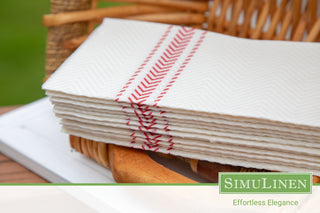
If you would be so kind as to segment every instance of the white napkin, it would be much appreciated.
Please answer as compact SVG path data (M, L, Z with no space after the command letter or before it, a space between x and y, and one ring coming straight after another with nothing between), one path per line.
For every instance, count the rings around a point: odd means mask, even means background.
M135 21L112 19L106 19L90 36L63 64L43 86L52 101L56 115L62 119L61 123L65 132L93 140L205 160L242 166L285 171L312 171L316 174L320 174L320 80L320 43L313 43L248 40L184 27Z
M268 119L277 121L316 126L320 127L320 59L320 43L312 43L272 41L262 41L239 38L208 32L198 48L182 72L177 72L192 50L203 33L201 30L194 30L194 35L177 61L170 69L144 104L153 105L156 99L169 83L176 73L181 73L171 87L158 104L158 106L191 111L239 116L244 116L256 119ZM112 19L105 19L102 25L92 33L85 43L67 60L43 86L45 90L64 92L69 94L114 101L121 90L130 80L130 85L122 95L120 101L129 102L128 98L140 84L144 77L151 72L157 60L164 56L165 50L178 32L183 27L173 26L165 39L143 68L139 69L165 34L170 26L161 24ZM138 71L140 71L132 82L129 78Z

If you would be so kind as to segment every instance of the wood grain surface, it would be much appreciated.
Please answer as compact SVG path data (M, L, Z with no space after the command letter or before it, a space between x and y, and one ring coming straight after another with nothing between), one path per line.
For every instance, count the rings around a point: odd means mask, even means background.
M0 153L0 183L47 183L47 181L42 178L11 159L4 155L4 154ZM10 111L20 106L11 106L9 107L0 107L0 115Z

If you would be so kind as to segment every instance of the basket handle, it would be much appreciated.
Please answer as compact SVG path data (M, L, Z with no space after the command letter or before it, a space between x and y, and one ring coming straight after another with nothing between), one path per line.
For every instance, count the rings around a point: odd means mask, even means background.
M111 144L109 144L108 147L109 162L111 167L114 180L119 183L198 183L192 180L169 169L159 164L153 160L142 150L133 149L119 146Z

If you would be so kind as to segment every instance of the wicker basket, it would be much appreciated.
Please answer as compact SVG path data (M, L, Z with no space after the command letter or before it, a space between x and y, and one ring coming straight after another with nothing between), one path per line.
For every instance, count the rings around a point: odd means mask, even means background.
M211 1L207 0L114 0L111 2L130 3L124 5L105 8L98 8L98 0L51 0L51 14L43 16L43 23L48 29L48 34L46 56L46 78L50 76L60 65L87 37L97 24L98 25L104 17L112 17L157 22L189 26L240 37L254 39L299 41L316 42L320 42L320 17L317 17L318 0L309 0L307 1L297 0L215 0ZM105 167L109 167L109 158L108 145L101 142L96 142L82 138L70 136L70 143L73 148L93 159ZM198 165L198 160L189 160L190 164L194 171L197 171ZM136 179L127 180L125 181L134 182L140 181ZM168 182L163 179L154 182ZM119 178L115 177L116 181L121 181ZM176 179L177 183L182 179Z

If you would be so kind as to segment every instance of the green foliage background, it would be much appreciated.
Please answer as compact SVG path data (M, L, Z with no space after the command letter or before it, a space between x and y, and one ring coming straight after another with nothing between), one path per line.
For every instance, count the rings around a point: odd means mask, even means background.
M33 1L15 0L13 1L2 1L0 8L0 63L0 105L12 105L25 104L40 98L44 96L44 92L40 89L44 75L46 32L48 31L41 25L42 15L49 12L50 3L49 0Z
M43 14L48 14L50 10L50 0L33 0L29 1L21 0L6 0L1 2L0 7L0 106L13 105L19 105L29 103L42 97L44 97L44 93L41 88L42 81L45 75L45 52L47 29L42 26L42 18ZM100 2L99 7L103 7L119 5L119 3Z

